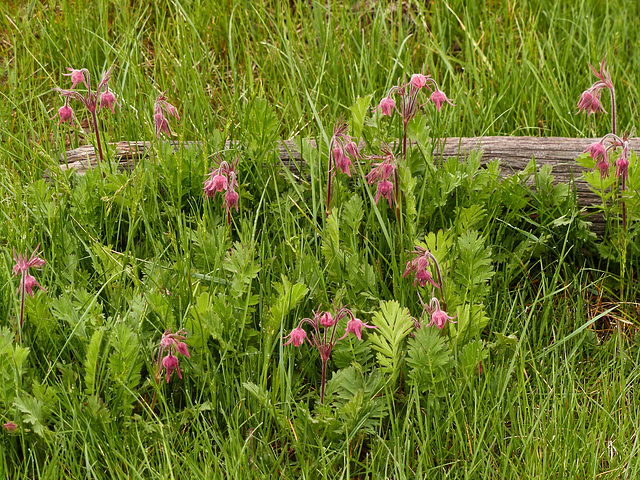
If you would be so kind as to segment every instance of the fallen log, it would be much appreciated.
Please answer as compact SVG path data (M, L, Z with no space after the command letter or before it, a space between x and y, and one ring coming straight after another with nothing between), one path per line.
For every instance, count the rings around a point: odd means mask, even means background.
M490 161L496 159L500 161L503 170L515 172L523 170L534 157L538 166L551 165L556 183L574 181L579 205L588 207L600 204L600 197L592 192L582 178L583 168L576 163L575 159L588 148L590 144L600 139L555 137L515 137L494 136L490 137L452 137L443 139L434 152L436 158L445 159L456 157L466 157L472 150L479 149L482 153L481 161L484 166ZM133 141L129 142L116 142L115 147L117 161L126 169L131 170L140 158L147 156L152 146L152 142ZM97 165L96 155L93 146L87 145L67 152L61 168L75 170L81 174ZM304 165L304 155L299 152L294 142L285 141L279 143L279 155L284 165L297 172L298 166ZM599 232L605 229L601 219L593 217L594 231ZM640 151L640 138L630 139L631 150ZM315 149L315 143L312 139L310 147ZM187 146L197 142L185 142Z

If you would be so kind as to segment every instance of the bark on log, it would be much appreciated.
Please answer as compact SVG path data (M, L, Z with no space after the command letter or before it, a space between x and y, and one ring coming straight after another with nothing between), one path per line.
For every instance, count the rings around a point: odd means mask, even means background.
M485 164L494 159L499 159L503 170L519 171L525 168L534 156L538 167L551 164L555 181L567 183L573 178L575 182L579 206L591 206L600 204L600 198L590 191L585 181L581 179L582 169L575 161L576 157L586 150L590 144L600 139L554 137L451 137L442 140L435 153L439 158L464 157L475 148L482 151L481 163ZM139 158L147 155L152 144L148 141L116 142L116 157L123 168L131 170ZM96 156L92 146L85 146L66 152L66 160L62 159L62 169L75 169L80 175L97 164ZM284 164L297 173L298 165L304 165L304 156L299 153L292 141L280 142L279 149L280 158ZM640 151L640 138L635 138L630 141L631 150ZM594 222L594 230L600 231L604 228L596 218L591 218ZM192 145L196 142L185 142L186 145ZM315 142L311 141L311 147L315 148Z

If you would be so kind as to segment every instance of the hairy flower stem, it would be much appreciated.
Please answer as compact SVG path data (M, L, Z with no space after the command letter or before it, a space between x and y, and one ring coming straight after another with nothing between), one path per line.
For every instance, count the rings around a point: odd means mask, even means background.
M328 357L327 359L322 359L322 367L321 388L321 402L323 405L324 401L325 392L326 380L326 370L328 361Z
M611 110L612 124L612 132L615 136L617 134L616 129L616 106L615 95L615 91L613 87L612 87L608 90L610 90L611 98L611 106L612 112Z
M100 162L104 161L103 151L102 150L100 134L97 116L95 111L94 109L91 113L96 135L96 140L98 151L99 158Z
M333 142L331 142L329 148L329 162L328 169L327 192L326 216L327 218L330 213L331 188L331 184L332 176L331 172L332 170L332 166L334 162L333 155Z

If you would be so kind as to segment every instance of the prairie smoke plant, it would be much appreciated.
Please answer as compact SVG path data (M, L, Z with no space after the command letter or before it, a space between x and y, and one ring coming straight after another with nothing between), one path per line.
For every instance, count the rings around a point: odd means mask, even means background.
M439 265L435 257L425 248L419 246L415 246L414 250L408 253L416 256L412 260L408 261L406 267L403 277L407 277L410 273L414 273L414 288L419 284L423 287L429 283L435 288L441 289L442 279ZM439 283L435 282L430 272L430 270L432 263L435 268Z
M402 85L399 78L397 86L392 87L374 110L380 110L383 115L391 116L391 112L395 110L401 115L403 124L403 133L402 148L403 158L406 158L406 138L407 126L410 120L414 118L419 108L430 102L434 103L439 113L444 103L448 103L454 105L444 92L441 91L436 81L430 75L414 74L408 83ZM433 87L433 91L425 103L420 105L417 98L419 93L424 87L431 93ZM392 97L392 95L396 95L400 98L398 104Z
M420 301L423 307L422 317L425 313L429 315L430 321L426 326L436 326L439 330L443 330L447 322L454 323L458 322L453 321L457 316L457 314L452 317L447 315L445 311L441 309L439 300L434 296L430 299L429 304L425 304L420 296ZM417 329L422 327L422 321L413 321Z
M609 90L611 99L611 133L604 136L600 142L593 143L587 150L596 161L595 167L600 171L601 177L608 177L610 165L608 159L608 153L612 150L622 149L616 162L616 176L621 183L620 189L623 193L626 189L626 182L628 178L629 152L628 133L621 138L617 134L616 103L615 90L610 72L606 66L606 55L601 62L598 70L589 64L590 69L597 79L588 89L583 92L577 106L579 111L586 111L588 114L605 111L600 102L600 95L603 90ZM623 231L626 231L626 202L621 199ZM612 144L605 149L604 142L608 138Z
M169 384L171 374L175 370L182 380L181 372L178 363L178 357L174 354L178 353L190 358L187 346L184 342L186 339L186 330L182 329L173 334L170 328L163 333L159 348L157 363L159 368L156 379L158 383L163 370L166 370L166 380ZM167 352L165 356L163 358L163 352Z
M399 193L398 186L399 185L397 173L397 161L391 150L387 145L383 145L381 155L369 157L380 161L376 163L372 163L372 170L365 176L369 185L377 184L375 199L376 205L381 198L385 198L388 200L390 209L392 206L392 199L397 202Z
M600 112L606 113L600 101L601 91L605 89L609 90L611 97L612 134L616 134L616 110L615 91L611 76L606 66L606 55L600 63L600 70L598 71L589 63L589 67L598 80L593 85L583 92L577 106L579 111L585 111L589 114Z
M13 254L15 262L13 269L13 273L16 277L20 274L21 278L17 294L21 295L21 303L19 325L20 329L22 328L24 319L24 313L25 297L28 293L29 297L33 297L33 288L37 287L46 292L46 291L43 287L39 285L35 278L29 274L29 268L41 268L46 262L37 253L39 246L38 245L29 258L27 255L27 250L23 255L16 253L15 247L13 250Z
M156 99L154 105L154 120L156 136L159 140L161 132L171 139L171 132L169 128L169 123L166 115L174 117L180 122L180 117L175 106L166 101L166 92L162 92Z
M111 68L104 73L101 80L98 84L95 91L92 89L89 71L86 69L77 70L69 68L72 72L64 75L70 76L72 81L71 89L66 90L58 88L54 89L62 95L65 99L65 105L58 110L58 115L60 118L59 124L69 122L73 125L73 111L68 104L70 99L74 99L82 103L89 111L91 115L96 136L96 142L98 150L98 155L100 162L104 161L99 128L96 112L98 108L98 102L114 111L114 104L119 106L113 94L109 92L108 83L111 77ZM87 90L84 94L73 89L80 83L84 84Z
M348 125L343 119L339 119L334 127L329 146L329 158L328 173L326 214L328 217L330 208L332 179L338 171L351 177L352 160L362 159L362 157L354 138L347 134L348 129Z
M215 193L225 192L223 201L227 216L228 224L231 225L231 210L234 206L237 212L239 196L235 189L238 187L237 178L237 168L239 160L238 157L230 163L218 156L218 166L212 170L204 184L204 196L215 199Z
M318 350L322 363L321 392L321 403L324 402L326 379L326 372L327 364L333 349L338 341L345 338L352 332L361 341L362 327L371 328L378 328L369 325L356 318L352 312L346 307L337 308L334 301L335 316L328 311L321 312L319 307L317 311L313 311L313 318L303 318L292 332L282 339L289 340L283 345L288 345L292 344L296 347L303 345L305 339ZM349 317L345 333L342 337L336 338L336 329L341 319ZM312 329L310 334L312 339L308 338L307 333L303 327L305 324L310 325Z
M12 433L16 431L17 427L18 426L14 423L10 421L3 424L3 428L9 433Z

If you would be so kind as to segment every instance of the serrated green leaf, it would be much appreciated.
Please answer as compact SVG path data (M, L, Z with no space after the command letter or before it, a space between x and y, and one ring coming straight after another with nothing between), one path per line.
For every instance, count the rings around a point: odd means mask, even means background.
M98 372L98 359L102 342L104 331L101 327L94 331L87 348L84 365L85 374L84 378L85 382L85 391L91 396L96 394L96 384Z
M365 118L373 95L371 94L359 98L356 100L355 104L350 107L351 115L351 120L350 124L351 128L351 136L358 140L361 136Z
M413 319L406 307L401 307L399 303L395 301L388 301L382 303L379 310L374 314L371 323L378 328L369 337L374 349L378 352L377 359L381 367L391 374L392 381L394 385L400 372L404 355L405 341L406 336L413 330Z

